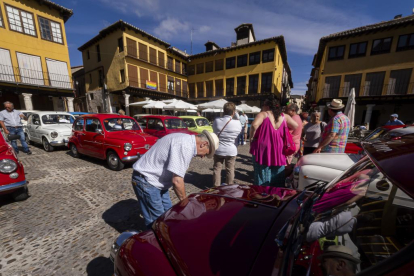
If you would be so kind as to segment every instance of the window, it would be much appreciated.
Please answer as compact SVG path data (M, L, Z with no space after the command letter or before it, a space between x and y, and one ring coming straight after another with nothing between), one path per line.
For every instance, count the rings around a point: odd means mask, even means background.
M189 98L193 98L192 99L196 98L195 87L195 83L188 83L189 94Z
M392 70L390 73L389 83L388 84L387 91L387 95L402 95L407 94L409 90L410 80L412 73L412 68L407 69L397 70Z
M84 121L84 119L82 118L80 118L76 120L73 127L75 131L83 131Z
M185 123L188 129L189 128L195 128L197 127L195 123L194 119L187 118L183 118L183 120Z
M242 55L237 57L237 67L242 67L247 66L248 55L246 54L247 55Z
M331 77L326 77L325 80L324 89L323 98L334 98L338 97L339 93L341 80L341 76L329 76Z
M188 68L188 75L194 75L195 73L195 65L189 65Z
M90 53L88 49L87 51L87 58L89 61L90 57Z
M372 46L371 55L387 53L391 52L390 51L392 42L392 38L390 37L391 38L386 38L374 40Z
M89 96L90 94L90 100L94 100L94 93L90 93ZM100 113L99 111L98 113Z
M165 56L163 52L158 51L158 66L159 66L163 68L165 68Z
M51 41L58 43L63 44L62 32L60 23L55 22L45 18L39 17L38 17L41 34L42 39L48 40Z
M96 133L102 129L100 122L98 119L86 119L86 123L85 130L87 132L92 132Z
M123 83L125 82L125 72L123 68L121 71L120 69L120 82Z
M119 118L111 118L105 119L103 123L106 130L110 132L128 130L139 130L140 128L138 124L131 118L132 119L125 118L121 118L117 117Z
M187 75L187 65L184 63L182 63L182 74Z
M237 77L237 95L245 95L246 85L246 76L241 76L243 77ZM246 58L247 60L247 57Z
M272 84L272 73L263 73L262 76L261 89L261 93L269 93L271 92Z
M5 27L2 15L1 8L0 6L0 27L6 28Z
M167 69L171 70L172 72L173 68L173 58L168 56L167 57Z
M48 115L44 115L41 117L43 125L44 124L71 124L71 120L73 120L73 118L71 115L61 114L46 114Z
M148 49L147 45L140 43L138 43L139 47L139 59L146 61L148 61Z
M407 50L414 49L414 32L413 34L401 35L399 38L397 47L397 51L402 51Z
M200 74L204 73L204 63L199 63L201 64L197 64L196 67L196 74Z
M40 116L36 114L33 114L32 117L32 121L34 125L40 125Z
M203 97L204 97L204 82L197 82L197 96L198 98Z
M249 65L261 64L260 63L261 52L259 51L260 52L250 53L249 58Z
M359 96L360 88L361 84L362 74L353 74L351 75L345 75L343 92L342 97L349 96L349 94L352 88L356 89L355 90L355 96L357 97Z
M100 49L100 45L98 45L100 44L96 45L97 59L98 62L102 61L101 60Z
M215 94L216 98L218 96L223 96L223 80L221 79L216 79L215 82L215 92L216 90Z
M118 41L118 48L119 52L123 52L124 51L124 47L123 38L119 38Z
M149 119L148 122L148 129L157 130L164 130L164 126L161 120L159 119Z
M215 63L215 71L219 71L223 70L224 62L224 60L222 59L218 59L220 60L216 60Z
M230 96L234 95L234 78L230 78L226 79L226 96Z
M6 5L6 13L8 18L9 24L9 26L11 30L23 33L34 36L36 36L36 32L33 18L33 14L13 7L9 6Z
M151 64L157 65L157 50L153 48L149 47L149 59Z
M168 79L167 84L167 88L170 93L173 92L174 92L174 79L172 78L173 79Z
M270 50L265 50L263 51L262 60L263 63L268 62L274 61L274 51L276 50L272 49L268 49Z
M235 62L236 58L234 57L230 57L232 58L226 58L226 69L231 69L235 68Z
M177 60L175 60L175 72L181 74L181 62Z
M206 97L213 97L213 81L207 81L205 82L206 88Z
M352 44L350 46L349 54L348 58L362 57L366 55L367 42L360 42L362 43L358 43Z
M212 61L208 61L210 62L206 62L206 73L210 72L214 72L213 71L214 62Z
M329 50L328 60L340 60L344 58L345 46L341 45L343 46L340 46L330 47Z
M250 75L249 78L249 83L248 94L257 94L258 90L259 75L258 74L256 75Z

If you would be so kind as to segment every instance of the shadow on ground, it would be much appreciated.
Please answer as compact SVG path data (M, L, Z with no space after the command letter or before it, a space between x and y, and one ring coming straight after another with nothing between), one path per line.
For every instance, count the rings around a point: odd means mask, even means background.
M114 265L110 259L105 257L100 256L94 259L90 262L88 264L86 270L88 276L112 276L114 272Z
M211 173L209 174L202 174L195 172L191 171L187 171L186 175L185 176L185 182L193 185L198 188L203 190L206 189L210 188L214 186L213 181L213 172L211 168Z
M102 217L105 222L112 227L117 231L121 233L128 230L137 230L146 231L144 220L141 216L141 212L137 200L131 199L127 199L116 203L110 208L103 213Z
M105 170L111 171L108 166L106 160L96 158L89 156L83 155L81 155L77 158L88 162L90 162L96 165L102 166L102 168L107 169ZM125 168L123 169L131 168L133 164L133 162L129 163L125 163ZM72 151L67 151L66 154L74 158L71 152Z

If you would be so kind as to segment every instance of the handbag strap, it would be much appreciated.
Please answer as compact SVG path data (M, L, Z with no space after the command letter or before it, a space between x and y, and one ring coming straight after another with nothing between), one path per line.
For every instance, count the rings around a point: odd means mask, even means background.
M232 119L231 117L230 119L224 126L221 130L218 135L219 138L222 132Z

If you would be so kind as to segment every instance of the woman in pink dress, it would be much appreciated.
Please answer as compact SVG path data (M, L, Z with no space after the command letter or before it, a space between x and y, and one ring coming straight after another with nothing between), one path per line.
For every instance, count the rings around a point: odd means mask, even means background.
M286 163L286 156L282 153L284 142L285 133L289 132L288 127L291 129L296 129L298 125L289 115L281 113L281 108L277 99L270 99L265 100L261 112L257 115L250 128L250 146L251 144L250 152L252 155L254 170L254 184L257 185L284 187L285 177L284 170Z

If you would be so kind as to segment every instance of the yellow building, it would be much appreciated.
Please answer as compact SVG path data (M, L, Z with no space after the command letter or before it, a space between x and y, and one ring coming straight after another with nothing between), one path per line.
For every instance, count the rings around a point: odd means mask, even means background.
M78 48L82 53L85 76L86 89L88 96L89 105L94 112L115 112L120 109L124 109L128 113L139 113L138 108L129 107L129 102L141 101L145 96L154 99L166 99L171 98L188 99L186 69L188 55L167 43L136 27L121 20L100 31L99 34Z
M350 92L354 87L356 95L356 113L355 126L368 123L371 129L387 122L391 114L398 113L400 119L405 122L414 119L413 110L414 104L414 15L405 17L397 16L392 20L379 23L337 33L321 38L318 51L315 56L307 93L308 102L318 105L324 112L326 103L335 98L342 98L345 102Z
M12 101L17 109L36 110L73 110L73 91L70 70L69 56L64 23L73 15L72 11L50 1L44 0L33 1L25 0L20 1L2 0L0 4L0 102Z
M256 41L253 26L252 24L242 24L235 29L237 41L229 47L221 48L215 43L210 41L205 44L206 48L206 52L190 56L188 67L188 82L190 96L188 100L199 101L213 100L219 98L223 98L237 103L244 102L251 105L260 105L260 101L272 94L283 101L289 97L290 90L293 86L290 69L288 64L285 44L283 36L274 37Z

